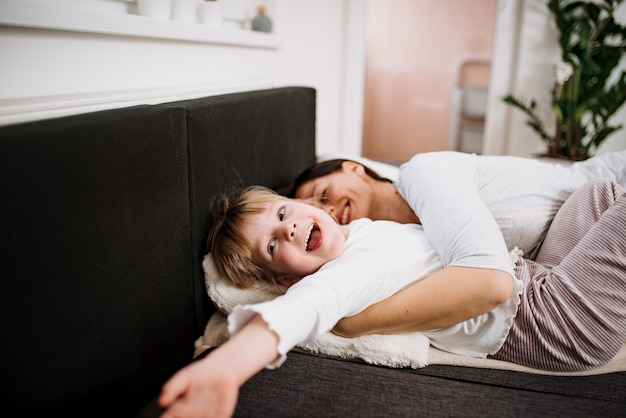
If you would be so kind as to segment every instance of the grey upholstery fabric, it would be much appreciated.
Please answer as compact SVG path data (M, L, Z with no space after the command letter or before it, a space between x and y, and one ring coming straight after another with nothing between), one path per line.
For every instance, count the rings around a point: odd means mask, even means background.
M430 366L417 371L412 369L391 369L330 359L321 359L307 354L290 353L287 361L279 370L264 370L242 388L236 413L236 417L285 417L289 416L308 417L404 417L427 416L431 417L472 416L580 416L624 416L626 401L623 391L626 375L606 377L558 378L492 370L441 366L436 368L448 369L449 373L429 373ZM603 396L597 389L597 384L614 388L614 393Z
M430 366L420 369L393 369L349 361L324 358L298 352L290 352L286 362L277 370L263 370L241 388L235 416L240 418L273 417L300 417L304 418L331 417L507 417L511 416L530 417L623 417L626 410L626 395L623 390L626 384L626 373L578 377L547 376L500 370L447 366ZM154 401L138 416L142 418L158 417L161 412Z

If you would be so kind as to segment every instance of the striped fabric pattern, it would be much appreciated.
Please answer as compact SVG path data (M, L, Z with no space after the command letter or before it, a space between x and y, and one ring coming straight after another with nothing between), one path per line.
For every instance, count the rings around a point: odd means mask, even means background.
M607 363L615 356L624 343L626 336L626 193L622 187L605 179L596 179L587 183L571 195L555 216L536 261L520 258L515 269L516 275L525 285L518 311L506 341L497 353L489 357L544 370L565 372L587 370Z

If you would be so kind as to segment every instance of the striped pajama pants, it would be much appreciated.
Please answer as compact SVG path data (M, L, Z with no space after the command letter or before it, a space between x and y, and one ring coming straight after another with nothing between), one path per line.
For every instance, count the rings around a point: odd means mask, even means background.
M578 371L590 369L607 363L617 354L626 339L626 193L622 187L605 179L595 179L585 184L571 195L557 212L535 261L520 258L515 268L516 276L525 284L519 308L505 343L497 352L489 357L549 371Z

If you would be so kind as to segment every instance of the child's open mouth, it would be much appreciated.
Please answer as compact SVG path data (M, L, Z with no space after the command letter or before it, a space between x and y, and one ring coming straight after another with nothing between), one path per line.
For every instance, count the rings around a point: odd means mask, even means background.
M306 243L305 251L307 252L316 250L321 244L321 231L317 224L313 223L311 226Z

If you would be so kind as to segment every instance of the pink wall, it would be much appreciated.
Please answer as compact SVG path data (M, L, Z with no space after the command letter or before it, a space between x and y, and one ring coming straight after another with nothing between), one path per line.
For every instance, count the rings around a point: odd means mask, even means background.
M388 161L405 161L417 152L446 150L453 89L457 78L457 68L464 59L474 57L490 58L497 0L369 0L366 15L366 58L363 138L363 156Z

